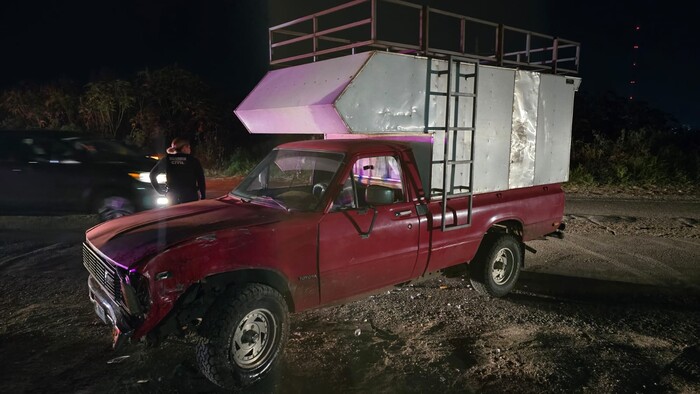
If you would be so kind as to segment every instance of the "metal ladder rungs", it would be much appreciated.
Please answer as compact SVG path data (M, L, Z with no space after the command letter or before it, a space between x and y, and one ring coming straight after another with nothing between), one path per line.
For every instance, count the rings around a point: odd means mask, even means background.
M431 73L439 76L448 74L448 70L432 70ZM459 73L458 76L460 77L467 78L471 78L476 76L476 74L474 73Z
M448 200L451 198L462 197L466 196L470 196L473 194L470 192L464 192L462 193L448 193Z
M460 92L455 91L451 91L450 93L452 96L467 97L476 97L476 95L472 93Z
M471 223L466 223L468 224L457 225L445 226L444 230L442 231L452 231L461 229L471 227Z
M431 97L447 97L444 103L445 111L444 126L429 126L429 112L426 112L424 132L435 131L443 131L445 140L443 157L438 160L431 160L431 172L438 164L443 170L442 188L431 188L429 193L431 198L439 196L442 201L442 223L440 227L442 231L450 231L471 226L473 210L473 179L474 163L473 156L476 115L478 76L478 70L479 62L450 56L447 60L447 69L434 71L432 61L428 62L428 77L426 87L426 109ZM467 218L465 224L455 216L451 225L446 224L448 204L449 199L468 196L469 202ZM449 146L458 142L461 137L466 139L467 135L459 136L459 132L469 133L471 149L468 159L457 159L456 147L450 150ZM461 103L460 97L473 99L465 101L471 105L472 112L471 127L458 126L460 122L459 108ZM447 78L445 91L432 91L431 86L433 75L442 76L446 74ZM460 179L467 182L467 186L454 184L458 173L463 177L463 168L457 166L467 166L469 179ZM470 65L475 68L469 72L461 72L462 65ZM462 80L466 81L466 85L462 85ZM468 83L473 77L473 84ZM454 105L454 110L450 107Z
M475 129L474 127L456 126L452 126L454 127L441 128L442 130L453 131L474 131Z
M476 97L476 95L472 93L459 92L455 91L453 91L449 92L450 97L451 96L468 97L472 97L472 98ZM448 95L448 93L447 92L431 91L427 93L432 96L440 96L444 97Z
M448 160L447 163L450 164L460 165L465 164L470 164L474 161L470 160Z

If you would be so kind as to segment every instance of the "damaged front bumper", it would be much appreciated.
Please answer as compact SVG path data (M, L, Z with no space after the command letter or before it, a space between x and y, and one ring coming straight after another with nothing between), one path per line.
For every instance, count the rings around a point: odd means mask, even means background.
M94 306L97 316L106 324L112 327L113 347L115 350L128 341L133 333L134 329L129 325L127 317L122 311L120 306L113 301L106 292L99 284L91 274L88 278L89 297Z

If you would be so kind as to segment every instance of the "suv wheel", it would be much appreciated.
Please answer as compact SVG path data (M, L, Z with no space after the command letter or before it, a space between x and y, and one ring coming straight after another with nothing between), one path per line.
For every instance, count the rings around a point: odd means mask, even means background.
M98 200L96 209L101 221L105 221L120 217L129 215L135 213L134 205L127 198L119 196L106 196L99 199Z
M279 360L289 333L287 306L282 296L271 287L260 284L250 284L239 288L233 288L225 293L208 311L200 328L201 339L197 347L197 359L201 372L215 384L228 389L239 389L249 386L262 378L272 370Z

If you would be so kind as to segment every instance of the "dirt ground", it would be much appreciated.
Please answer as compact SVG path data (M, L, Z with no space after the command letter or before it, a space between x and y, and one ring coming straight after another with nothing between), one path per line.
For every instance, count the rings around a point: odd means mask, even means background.
M550 239L531 243L540 252L526 256L526 268L514 292L501 300L478 295L464 277L433 276L423 281L394 288L345 304L291 315L290 337L280 369L266 380L251 388L249 392L309 393L425 393L429 392L528 393L590 392L597 393L700 393L700 212L700 197L685 196L682 215L655 218L654 209L634 209L637 195L616 205L589 193L574 194L567 211L567 239ZM81 262L81 243L85 229L97 222L94 217L77 215L57 217L0 217L0 392L101 393L122 392L205 393L221 392L196 370L192 337L172 340L153 350L138 343L113 352L108 329L97 318L87 296L87 274ZM617 247L616 254L594 250L587 244L603 243ZM679 258L664 259L668 252L653 253L663 245L678 249ZM657 196L651 203L672 206L680 203ZM624 253L650 268L631 267ZM594 269L595 262L610 263L611 270ZM656 242L649 253L639 250ZM651 269L670 271L656 275Z

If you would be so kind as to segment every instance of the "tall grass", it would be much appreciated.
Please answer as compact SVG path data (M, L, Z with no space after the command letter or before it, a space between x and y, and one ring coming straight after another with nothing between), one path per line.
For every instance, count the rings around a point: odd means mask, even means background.
M253 167L265 156L251 149L245 149L241 147L237 147L229 157L204 168L207 177L222 177L241 176L245 175L253 169Z

